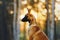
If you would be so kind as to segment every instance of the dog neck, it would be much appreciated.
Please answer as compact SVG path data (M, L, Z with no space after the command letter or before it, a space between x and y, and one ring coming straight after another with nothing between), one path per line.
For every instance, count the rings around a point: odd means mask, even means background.
M36 25L36 20L31 20L30 23L30 25Z
M29 26L36 26L36 24L32 24Z
M32 26L36 26L40 28L38 22L37 24L36 20L30 21L30 24L29 24L32 28Z

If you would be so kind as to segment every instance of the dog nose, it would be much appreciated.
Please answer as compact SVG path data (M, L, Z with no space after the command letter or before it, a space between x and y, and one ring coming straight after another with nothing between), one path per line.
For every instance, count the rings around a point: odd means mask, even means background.
M21 21L23 21L22 18Z

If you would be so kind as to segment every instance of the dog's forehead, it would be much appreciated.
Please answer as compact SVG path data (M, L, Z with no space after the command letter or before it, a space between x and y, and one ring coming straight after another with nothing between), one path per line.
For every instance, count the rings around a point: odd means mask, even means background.
M36 16L32 14L27 14L26 16L30 18L30 17L36 19Z

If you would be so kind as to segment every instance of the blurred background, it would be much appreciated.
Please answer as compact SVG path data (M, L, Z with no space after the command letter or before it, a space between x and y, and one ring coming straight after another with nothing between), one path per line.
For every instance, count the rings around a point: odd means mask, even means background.
M13 21L14 9L14 0L0 0L0 40L13 40Z
M0 40L29 40L29 36L28 31L30 27L28 22L22 22L21 19L23 19L24 15L25 16L28 12L29 14L28 9L31 9L30 13L36 18L36 20L40 27L46 34L49 38L51 40L60 40L60 0L52 0L54 1L50 0L0 0ZM51 39L51 37L52 37L52 38Z

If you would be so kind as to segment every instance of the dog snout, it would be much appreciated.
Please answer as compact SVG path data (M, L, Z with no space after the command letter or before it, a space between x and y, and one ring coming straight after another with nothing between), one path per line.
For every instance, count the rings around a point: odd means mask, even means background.
M27 22L28 21L28 17L26 16L20 21Z

